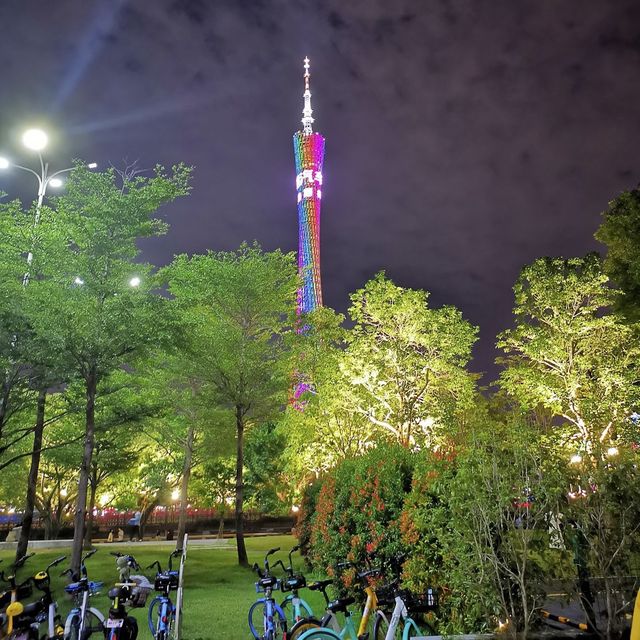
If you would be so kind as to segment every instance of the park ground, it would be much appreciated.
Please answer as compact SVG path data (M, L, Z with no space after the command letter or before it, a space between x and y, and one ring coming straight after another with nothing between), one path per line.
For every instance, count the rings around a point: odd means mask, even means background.
M185 570L185 590L183 640L204 640L223 638L230 640L247 640L251 638L247 623L247 611L257 596L254 589L255 574L248 569L238 567L235 545L206 548L196 541L189 550ZM164 568L169 554L175 546L169 545L139 545L133 544L98 545L100 551L86 562L90 580L104 581L105 587L100 594L92 598L92 605L106 614L109 608L108 589L117 579L114 559L108 552L115 551L133 554L143 568L158 559ZM291 535L246 538L250 564L257 561L261 566L264 555L269 548L281 547L282 551L274 557L287 562L286 554L296 542ZM44 550L38 550L18 576L27 578L27 567L32 574L42 569L55 558L65 553L64 549ZM72 603L63 591L65 579L58 577L65 563L52 570L52 585L64 619ZM147 607L131 610L139 624L139 640L150 640L151 636L146 621ZM315 592L306 592L304 597L316 611L323 611L322 603ZM12 552L4 551L0 553L4 567L14 559ZM302 561L299 556L294 556L296 567L302 568ZM154 571L142 571L153 581Z

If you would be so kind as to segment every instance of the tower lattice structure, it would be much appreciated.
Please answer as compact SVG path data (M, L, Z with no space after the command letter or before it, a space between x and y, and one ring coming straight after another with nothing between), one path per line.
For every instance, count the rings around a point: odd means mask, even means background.
M310 83L310 71L309 58L304 59L304 104L302 121L303 129L293 134L293 139L296 173L297 204L299 231L298 269L303 283L298 294L298 313L307 313L322 305L322 297L320 263L320 218L323 176L322 175L325 145L325 139L321 134L313 132L312 125L314 121L312 115Z

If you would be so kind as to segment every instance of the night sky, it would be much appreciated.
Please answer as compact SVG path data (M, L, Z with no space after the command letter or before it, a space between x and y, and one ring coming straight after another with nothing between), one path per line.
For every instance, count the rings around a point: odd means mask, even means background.
M300 127L302 103L302 58L310 56L315 129L326 135L322 231L322 273L325 304L344 312L350 293L383 267L398 284L430 290L433 305L455 304L482 332L471 368L493 374L495 334L511 323L512 287L522 265L541 255L578 255L598 247L592 236L607 202L622 190L637 185L640 174L640 4L635 0L464 0L324 0L320 1L216 0L0 0L2 72L0 78L0 153L25 164L31 160L16 141L25 125L44 124L56 132L46 156L59 168L75 157L118 166L137 159L142 167L180 162L196 165L193 195L163 210L172 228L166 237L144 242L144 259L164 265L175 253L236 248L243 240L258 239L265 249L297 249L296 193L291 134ZM2 173L0 189L26 197L32 184Z

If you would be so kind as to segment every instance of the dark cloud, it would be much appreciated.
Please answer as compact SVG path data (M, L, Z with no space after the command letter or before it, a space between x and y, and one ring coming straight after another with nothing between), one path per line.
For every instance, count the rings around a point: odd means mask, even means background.
M4 73L0 98L0 136L6 153L19 153L15 135L26 122L42 118L58 131L49 155L56 165L78 155L105 164L139 157L143 166L184 161L196 166L193 195L163 212L172 226L168 237L143 243L146 258L161 265L178 252L233 248L243 240L257 238L268 248L296 249L297 236L291 134L301 125L302 57L311 57L314 112L317 127L327 138L322 228L323 287L325 303L344 311L349 293L383 267L398 283L430 290L433 305L455 304L482 330L474 368L490 369L496 333L510 324L511 288L522 265L541 255L576 255L597 248L592 236L606 203L621 190L636 185L639 177L637 107L640 102L640 5L632 0L609 3L514 1L332 0L136 0L60 0L44 20L39 0L6 0L0 4L0 23L8 26L0 43ZM28 193L29 183L1 178L4 190Z

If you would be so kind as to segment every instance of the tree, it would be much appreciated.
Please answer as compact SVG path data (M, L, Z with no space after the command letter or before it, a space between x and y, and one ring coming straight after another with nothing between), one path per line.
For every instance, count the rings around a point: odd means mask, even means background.
M277 429L286 437L286 458L290 473L296 480L298 491L303 491L309 481L336 465L340 460L364 453L367 449L375 445L379 430L357 407L353 400L354 392L350 378L342 371L346 358L345 349L348 331L342 327L344 316L325 306L312 312L304 319L305 331L291 336L292 358L292 370L301 369L310 382L294 403L290 403Z
M606 272L622 293L616 300L617 304L629 320L636 321L640 320L640 190L636 189L622 193L610 203L608 209L603 213L604 219L594 237L607 246L607 254L604 266Z
M48 303L32 321L37 333L47 336L68 359L76 374L83 381L85 393L84 447L80 466L74 526L74 539L71 564L74 571L79 568L84 532L89 478L95 438L95 417L97 394L100 383L116 370L132 363L168 335L165 300L151 291L151 266L135 262L139 252L137 241L141 238L154 236L166 232L166 224L153 216L161 205L188 193L189 169L183 166L175 167L170 177L158 166L153 177L149 178L109 170L102 173L89 171L79 163L67 182L66 193L55 200L56 218L65 235L64 249L40 283L46 292ZM140 277L137 286L130 286L132 276Z
M187 349L195 373L202 383L202 393L208 393L212 403L232 413L235 421L236 439L236 472L235 517L238 560L241 565L248 564L243 532L244 470L244 445L245 429L255 421L266 418L284 404L291 379L283 336L291 329L298 282L294 256L277 251L265 253L257 244L250 246L244 244L235 252L209 253L205 255L179 256L162 273L182 317L188 338Z
M472 401L474 390L473 378L465 369L470 357L471 348L476 339L477 329L464 320L459 310L448 306L437 309L428 308L428 292L398 287L381 272L351 296L352 305L348 313L356 325L349 334L346 357L340 368L352 385L354 403L358 411L390 438L406 447L432 446L445 426L453 426L454 418L466 404Z
M500 361L506 366L500 377L500 386L519 402L525 410L533 410L540 404L570 425L570 437L575 452L598 457L612 445L625 426L639 398L639 348L636 331L609 311L618 292L608 287L608 277L603 273L599 257L594 253L582 258L542 258L524 268L515 286L515 327L502 333L498 339L498 346L505 351L506 357Z

